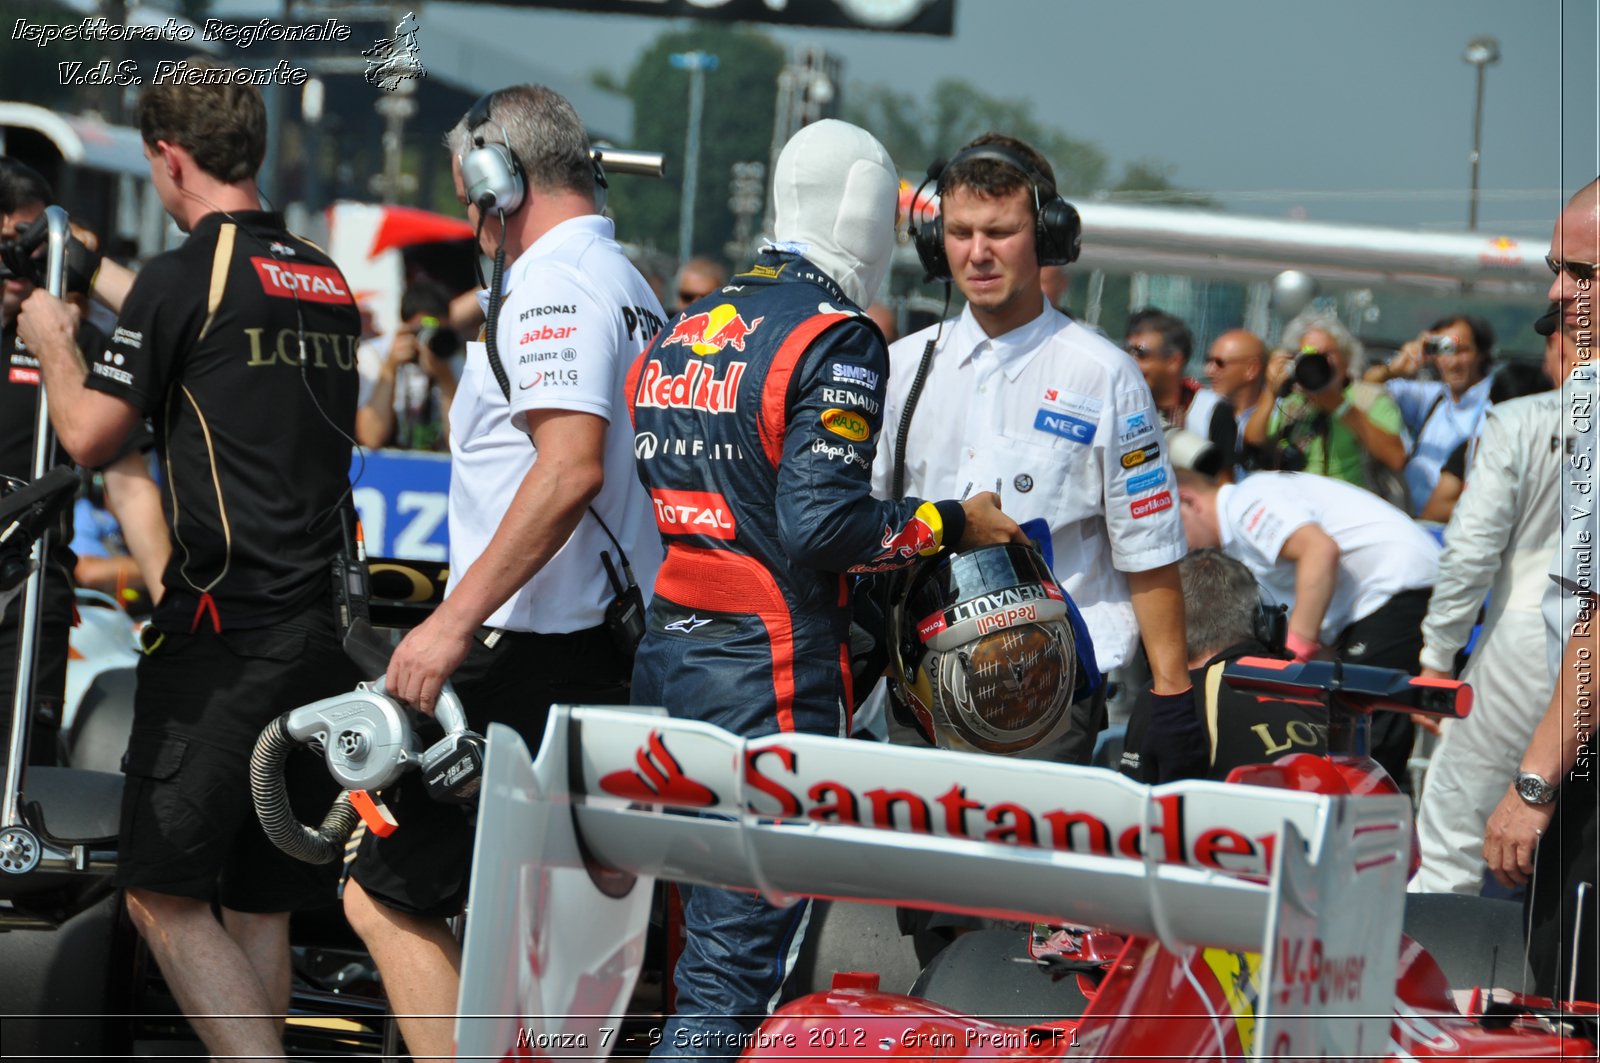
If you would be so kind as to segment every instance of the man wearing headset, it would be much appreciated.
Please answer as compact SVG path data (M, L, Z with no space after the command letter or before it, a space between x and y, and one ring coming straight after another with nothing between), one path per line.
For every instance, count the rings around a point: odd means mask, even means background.
M40 361L53 425L66 451L84 466L105 462L143 416L153 418L173 544L161 598L138 670L133 729L126 758L117 882L126 888L128 909L181 1007L213 1056L283 1058L282 1023L290 993L289 911L334 902L338 868L301 863L279 852L261 831L251 804L247 765L254 742L267 722L299 705L349 689L361 678L342 653L330 599L329 565L340 549L357 385L354 357L360 319L345 279L322 251L286 231L279 214L260 211L255 176L266 150L266 112L258 89L248 85L157 84L142 90L138 121L154 185L167 211L189 237L179 249L151 258L126 291L121 273L108 265L93 282L97 297L122 306L109 346L86 368L74 346L74 316L62 302L38 290L23 303L19 332ZM326 807L338 787L309 753L291 775L291 788Z
M625 558L648 595L662 554L647 498L634 471L633 439L625 419L623 379L629 365L659 328L664 315L652 291L615 242L612 222L596 212L597 174L583 124L569 102L547 87L527 85L504 89L482 99L448 134L457 193L486 253L504 262L503 298L488 299L488 343L471 343L450 414L449 583L440 607L399 644L386 673L389 691L431 714L444 680L452 677L474 731L493 721L509 724L536 750L551 702L627 703L630 660L607 626L607 607L617 595L601 554L621 573ZM364 836L343 895L346 914L373 954L413 1058L450 1059L453 1047L452 1019L458 997L460 950L445 921L460 911L468 885L473 823L464 808L431 801L415 772L383 794L402 827L390 837Z
M1053 570L1084 616L1102 671L1128 663L1142 635L1154 682L1152 721L1142 753L1148 770L1160 781L1205 774L1209 748L1196 720L1187 664L1183 602L1176 565L1186 550L1159 414L1136 362L1109 341L1045 303L1039 284L1040 267L1074 260L1080 235L1076 211L1056 193L1052 168L1032 147L1013 137L990 132L966 146L937 175L941 214L914 234L927 274L952 281L968 301L961 315L903 339L890 348L891 381L884 413L885 433L874 462L873 487L879 496L959 494L964 488L998 489L1006 511L1029 527L1042 520ZM1058 759L1087 764L1106 719L1103 687L1073 707L1073 725Z

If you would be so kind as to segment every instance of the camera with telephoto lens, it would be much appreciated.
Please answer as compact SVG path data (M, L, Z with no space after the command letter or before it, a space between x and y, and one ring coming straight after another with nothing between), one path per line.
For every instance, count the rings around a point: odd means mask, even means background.
M1308 393L1316 393L1324 390L1334 382L1335 373L1331 361L1326 353L1310 348L1304 348L1295 355L1291 377L1280 386L1279 397L1286 397L1295 385Z
M1451 355L1456 353L1458 349L1458 344L1454 336L1444 335L1427 337L1423 340L1422 351L1425 356Z
M416 334L418 344L429 351L437 359L449 359L459 353L463 346L460 334L454 329L442 324L437 318L425 317L422 322L422 327Z

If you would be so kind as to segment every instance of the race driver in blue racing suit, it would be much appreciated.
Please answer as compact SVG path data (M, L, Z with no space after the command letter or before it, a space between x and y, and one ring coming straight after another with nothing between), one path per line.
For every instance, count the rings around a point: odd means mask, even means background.
M843 735L849 707L850 575L900 567L947 547L1025 540L990 492L966 501L878 500L870 495L870 475L886 386L887 354L881 333L859 308L871 300L889 267L898 177L886 151L865 130L829 119L804 128L784 147L774 172L775 238L750 271L680 313L635 363L628 380L638 470L651 496L666 549L634 671L633 700L751 737L782 731ZM654 1053L658 1057L734 1058L774 1004L800 946L810 906L776 909L755 895L700 886L683 889L687 940L676 967L677 1008Z

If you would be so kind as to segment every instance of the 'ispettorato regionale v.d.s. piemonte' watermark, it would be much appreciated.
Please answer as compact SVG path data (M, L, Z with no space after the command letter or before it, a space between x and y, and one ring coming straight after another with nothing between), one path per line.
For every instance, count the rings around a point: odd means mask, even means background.
M172 17L156 23L136 25L115 23L100 15L69 23L46 23L18 17L12 25L10 37L43 48L59 43L207 43L228 45L247 50L259 45L339 45L351 42L354 32L350 24L334 17L306 24L286 24L267 19L241 23L209 18L197 25ZM168 59L143 64L136 59L58 62L58 83L73 86L138 86L146 84L205 84L304 85L313 74L309 68L279 57L272 65L263 68L233 67ZM366 58L366 77L370 84L394 92L402 82L427 75L419 60L418 27L413 13L408 13L395 28L393 37L381 39L360 53Z
M1574 638L1586 640L1591 634L1591 625L1596 622L1594 601L1596 536L1595 506L1600 503L1595 490L1597 453L1596 398L1600 390L1594 353L1594 281L1579 278L1574 303L1575 316L1571 338L1576 348L1577 364L1570 375L1565 414L1573 443L1567 460L1561 547L1576 586L1568 600L1576 602L1576 617L1563 618L1571 624ZM1573 779L1589 779L1593 773L1591 742L1594 731L1594 681L1597 664L1587 644L1579 643L1574 662L1577 695L1569 710L1577 743L1577 755L1569 775Z

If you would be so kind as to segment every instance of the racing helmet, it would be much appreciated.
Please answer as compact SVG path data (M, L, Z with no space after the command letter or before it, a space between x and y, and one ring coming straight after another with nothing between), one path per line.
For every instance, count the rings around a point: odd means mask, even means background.
M891 696L902 713L908 712L925 737L940 749L1023 756L1064 736L1070 725L1070 704L1083 691L1097 689L1101 680L1081 617L1036 548L1030 545L1000 544L928 558L914 568L893 601L889 621L891 644Z

